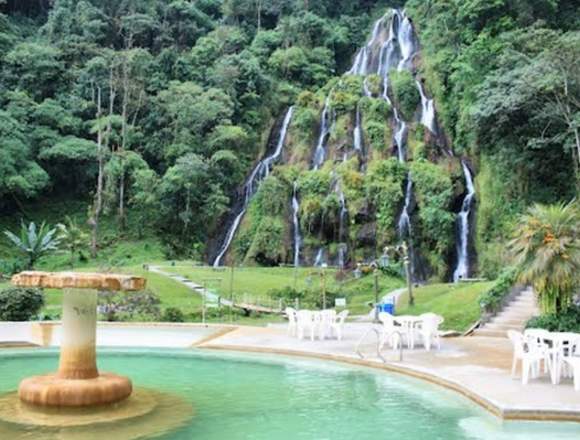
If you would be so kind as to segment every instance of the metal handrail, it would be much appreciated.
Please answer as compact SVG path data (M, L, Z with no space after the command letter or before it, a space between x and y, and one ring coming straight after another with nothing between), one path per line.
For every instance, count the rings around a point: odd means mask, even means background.
M367 337L371 332L375 333L377 339L376 352L378 358L382 360L383 363L387 363L387 361L381 352L381 337L382 331L375 326L373 326L366 331L356 344L355 349L356 354L362 359L365 359L365 357L361 351L360 347L362 343ZM392 338L396 334L398 337L399 353L399 357L398 361L401 362L403 361L403 350L402 335L399 330L395 330L388 336Z

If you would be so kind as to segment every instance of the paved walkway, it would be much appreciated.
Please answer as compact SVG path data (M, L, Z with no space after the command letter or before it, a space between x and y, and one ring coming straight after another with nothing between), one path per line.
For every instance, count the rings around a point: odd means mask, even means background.
M277 326L267 328L241 327L226 334L201 344L201 348L225 349L260 352L272 352L317 357L367 365L412 375L452 388L475 401L497 415L506 419L543 419L580 421L580 392L574 391L571 380L565 378L559 386L553 386L546 376L533 380L526 386L522 386L521 380L510 377L512 349L508 340L504 338L471 337L442 339L442 350L425 351L422 347L403 351L403 361L398 361L399 353L388 349L383 353L387 362L383 363L376 355L376 339L370 338L360 346L365 360L361 359L354 351L355 345L371 324L354 323L345 325L343 341L329 340L320 341L300 340L287 335L285 329Z

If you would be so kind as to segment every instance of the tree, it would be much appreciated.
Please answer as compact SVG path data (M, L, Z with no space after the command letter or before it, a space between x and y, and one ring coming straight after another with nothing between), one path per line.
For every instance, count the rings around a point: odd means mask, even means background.
M578 275L580 271L580 218L577 201L566 204L546 205L536 204L530 208L526 214L521 217L510 246L520 271L519 279L523 282L532 284L538 296L543 313L558 313L566 310L572 302L574 291L580 284L580 279Z
M60 239L57 234L57 228L51 228L43 222L37 230L36 224L31 221L27 227L22 221L19 236L7 230L4 233L12 243L16 246L18 250L26 255L28 269L33 269L36 262L43 256L57 249L60 243Z
M40 190L46 187L49 182L49 176L39 165L35 160L32 149L24 132L26 128L21 124L6 111L0 111L0 197L10 195L15 198L22 196L29 198L36 196Z
M68 250L70 254L70 262L71 268L74 267L74 259L77 252L81 257L81 251L88 243L88 236L79 226L74 219L69 216L66 216L64 225L63 223L57 224L59 234L58 236L61 242L62 246Z

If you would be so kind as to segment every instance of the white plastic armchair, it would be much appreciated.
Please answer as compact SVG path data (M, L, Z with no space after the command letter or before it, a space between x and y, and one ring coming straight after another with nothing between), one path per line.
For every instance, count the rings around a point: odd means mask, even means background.
M539 371L540 364L542 360L545 360L545 352L538 350L537 346L533 344L528 345L526 344L522 333L510 329L507 333L509 338L512 343L514 350L512 365L512 377L515 377L518 360L522 362L522 382L525 386L528 383L530 376L536 377Z
M378 316L379 321L383 324L383 329L379 346L379 351L381 351L387 342L391 345L391 348L398 349L402 341L403 336L402 332L404 332L403 328L395 325L395 321L394 317L390 314L385 312L381 312Z
M285 310L285 315L287 316L288 322L288 327L287 331L288 335L292 335L293 337L296 333L297 327L297 322L296 311L295 309L291 307L287 307Z
M308 310L300 310L296 312L297 324L297 335L299 339L303 339L306 330L308 329L310 332L310 338L313 342L314 338L315 326L314 320L314 316L312 312Z
M559 345L550 348L546 342L546 340L550 338L550 331L543 329L525 329L523 335L524 343L535 352L540 352L544 353L544 372L547 373L551 367L551 355L555 359L560 349Z
M349 312L348 310L343 310L343 311L339 313L336 317L335 321L331 324L330 329L332 334L336 334L336 336L339 341L342 340L342 331L344 324L345 321L348 316Z
M332 331L332 327L335 322L337 318L337 312L333 309L326 309L319 312L320 318L319 322L317 322L317 326L320 339L324 339L329 336Z
M443 317L433 313L426 313L421 315L420 314L421 322L421 326L419 330L419 334L427 351L430 351L431 345L434 343L436 343L439 350L441 348L439 331L439 327L444 321Z
M580 334L577 339L571 345L567 355L563 357L564 362L571 370L573 378L574 383L574 387L576 391L580 391Z

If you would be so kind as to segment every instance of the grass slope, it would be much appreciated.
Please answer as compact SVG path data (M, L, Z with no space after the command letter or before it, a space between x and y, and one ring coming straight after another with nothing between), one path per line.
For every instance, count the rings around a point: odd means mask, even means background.
M414 290L415 304L412 308L408 306L408 294L406 293L401 296L398 303L399 305L396 311L396 315L417 315L428 312L432 312L440 315L444 317L445 321L441 328L462 331L467 330L480 316L480 307L477 299L480 294L492 286L494 282L479 282L475 283L441 284L434 284L420 287Z
M230 268L216 270L210 267L195 267L191 265L178 264L174 266L161 266L164 271L180 274L199 284L204 285L228 299L232 292L236 301L257 301L263 304L270 301L268 293L273 289L279 289L285 287L294 287L298 290L310 289L315 291L321 289L322 278L320 268L300 268L296 269L289 267L255 267L235 268L232 281L232 274ZM347 298L347 306L352 314L363 314L369 312L368 302L374 301L374 279L372 275L368 275L360 279L353 279L343 282L336 279L336 270L330 268L325 270L324 280L327 291L335 292ZM403 285L403 280L381 274L379 278L379 292L380 296Z

